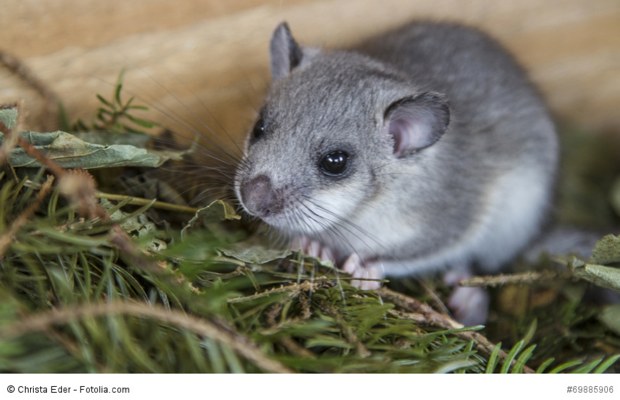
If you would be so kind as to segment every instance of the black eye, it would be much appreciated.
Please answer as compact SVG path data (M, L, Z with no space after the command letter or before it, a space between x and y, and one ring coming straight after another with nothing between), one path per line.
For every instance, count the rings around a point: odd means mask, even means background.
M322 157L319 163L319 167L324 174L331 176L337 176L342 174L346 171L347 167L347 163L350 155L346 152L341 150L337 150L329 153Z
M264 121L262 117L259 117L253 128L251 136L253 140L255 140L259 139L264 135L265 131L265 126Z

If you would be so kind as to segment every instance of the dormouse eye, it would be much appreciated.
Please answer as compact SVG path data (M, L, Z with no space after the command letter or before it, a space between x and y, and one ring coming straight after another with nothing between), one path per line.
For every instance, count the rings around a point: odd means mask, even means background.
M255 140L259 139L264 135L265 131L265 126L264 121L262 117L259 117L253 128L251 136L253 140Z
M349 155L347 152L341 150L337 150L328 153L322 157L319 163L319 167L324 174L330 176L338 176L343 174L347 170L347 166Z

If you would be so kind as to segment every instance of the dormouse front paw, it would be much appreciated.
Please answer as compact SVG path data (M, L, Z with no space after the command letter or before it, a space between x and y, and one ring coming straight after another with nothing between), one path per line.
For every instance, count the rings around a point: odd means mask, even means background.
M381 280L384 276L381 266L374 263L367 262L363 262L359 256L355 253L352 253L343 264L341 269L345 272L350 274L354 278L351 282L352 286L365 290L375 290L381 288Z
M335 258L333 251L328 247L323 245L317 241L304 236L300 236L302 237L297 237L292 240L290 246L292 250L300 251L305 254L325 262L331 262L335 267L336 263Z
M375 290L381 287L381 279L385 278L380 264L362 261L358 254L352 253L339 268L344 272L348 273L354 278L350 283L355 287L365 290ZM290 247L293 250L300 251L307 255L325 262L331 262L335 267L337 264L335 254L330 248L317 241L304 236L294 238L291 242Z

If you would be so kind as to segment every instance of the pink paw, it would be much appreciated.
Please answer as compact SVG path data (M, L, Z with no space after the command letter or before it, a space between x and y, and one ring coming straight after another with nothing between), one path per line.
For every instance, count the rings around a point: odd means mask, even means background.
M319 241L312 240L307 237L303 236L301 237L297 237L292 240L290 247L293 250L300 251L309 256L317 259L323 262L328 262L335 266L336 264L335 257L332 251L329 247L323 246Z
M350 283L355 287L365 290L375 290L381 287L381 279L383 279L384 275L380 266L372 263L362 262L359 256L354 253L346 259L341 268L345 272L349 274L354 278ZM336 258L332 250L319 242L304 236L293 239L289 247L293 250L300 251L309 256L317 259L323 262L328 262L336 267Z
M465 269L454 269L449 271L444 275L443 279L446 284L455 287L448 300L448 305L457 320L467 326L480 325L486 323L490 301L489 293L486 289L478 287L472 287L458 286L461 280L471 277L469 270Z
M351 282L352 285L363 290L375 290L381 287L381 280L384 276L384 275L380 266L370 263L364 263L357 254L352 253L342 266L343 271L350 274L354 278Z
M453 291L448 301L448 305L453 312L457 320L463 324L469 326L485 324L487 319L490 300L490 296L484 288L474 287L456 287Z

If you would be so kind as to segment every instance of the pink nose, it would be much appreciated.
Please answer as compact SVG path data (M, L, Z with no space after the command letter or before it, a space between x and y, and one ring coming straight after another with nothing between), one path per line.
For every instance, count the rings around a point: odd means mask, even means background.
M240 188L241 200L248 211L253 215L261 218L281 212L283 207L283 200L273 188L270 178L265 175L259 175L246 182L242 182Z

